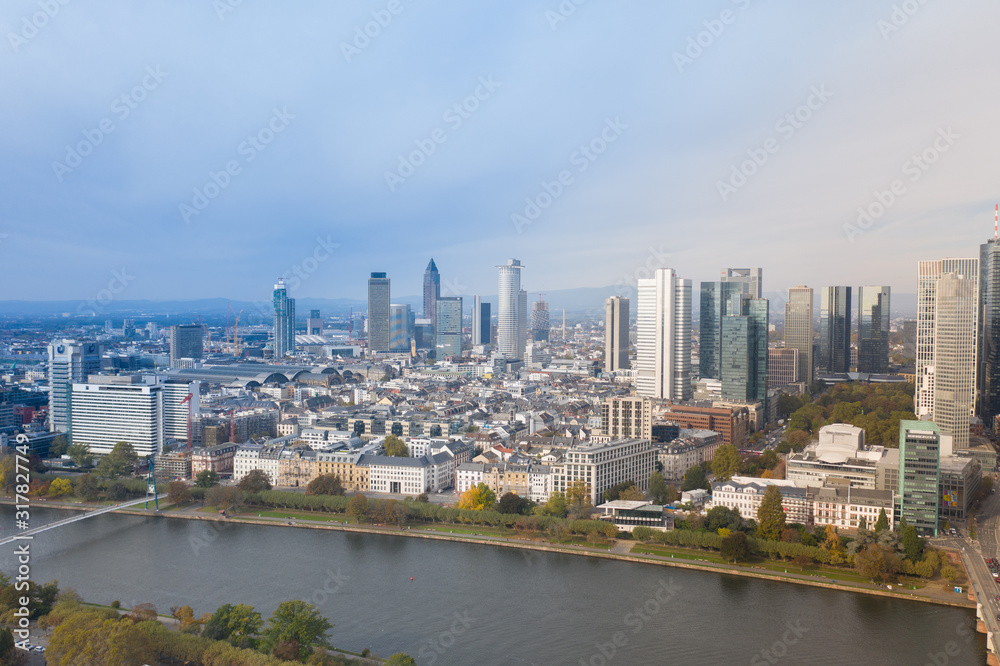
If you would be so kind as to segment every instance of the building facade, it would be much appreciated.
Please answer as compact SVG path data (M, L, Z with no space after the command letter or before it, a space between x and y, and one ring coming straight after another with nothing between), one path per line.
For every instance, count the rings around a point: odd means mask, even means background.
M175 325L170 327L169 343L170 347L170 367L178 367L179 360L183 358L198 359L203 359L203 345L204 327L200 325Z
M390 352L389 324L390 308L390 280L385 272L371 272L368 284L368 348L370 352Z
M562 463L553 466L553 491L564 491L576 481L582 481L588 487L592 504L596 506L602 501L604 492L614 486L626 481L633 481L640 490L647 491L649 478L655 468L656 452L649 439L631 439L598 444L593 443L583 444L569 448Z
M807 526L811 521L811 507L806 488L800 487L789 481L738 476L734 476L730 481L712 483L712 498L711 507L721 506L739 511L744 520L757 520L759 508L768 486L777 486L782 496L782 506L786 515L786 523L800 523Z
M861 286L858 290L858 372L874 374L886 374L889 370L890 293L890 286Z
M481 296L475 296L472 317L472 346L488 345L492 344L490 309L490 304L487 302L483 302Z
M728 268L722 269L720 281L726 283L737 283L742 285L744 293L750 298L762 299L762 269L759 267L752 268Z
M431 325L436 328L437 307L436 304L437 300L440 296L440 274L432 257L423 275L423 303L422 318L431 320Z
M831 286L821 290L820 329L820 352L817 364L820 371L827 373L845 373L850 371L852 289L848 286Z
M78 342L73 340L64 340L48 345L49 411L49 432L66 433L68 441L72 441L72 425L71 398L73 384L87 381L89 375L100 373L101 365L102 348L99 343L91 341Z
M935 423L928 421L901 421L899 449L900 467L899 485L900 489L900 515L909 525L913 525L922 536L937 536L940 463L940 443L941 431Z
M614 296L606 299L605 338L605 371L609 372L630 368L629 349L629 298Z
M521 290L521 273L522 267L520 261L516 259L508 259L507 264L498 266L498 311L497 348L500 355L504 358L511 360L519 360L523 358L523 348L519 344L520 336L519 331L525 327L525 322L519 321L520 310L519 303L519 297Z
M398 352L405 352L410 350L410 340L412 336L410 329L410 306L405 304L391 304L389 311L389 351Z
M141 377L134 375L102 376L93 374L86 383L73 384L72 390L73 422L73 444L85 444L92 454L108 455L119 441L130 443L140 457L161 454L164 444L163 421L163 384L144 384Z
M283 278L279 278L274 287L273 295L274 323L273 327L274 345L274 358L279 359L295 351L296 347L295 334L295 299L288 298Z
M785 305L784 337L786 349L796 349L798 353L798 374L796 378L796 382L804 382L808 385L812 382L814 373L813 344L813 290L806 286L798 286L788 289L788 300Z
M462 356L462 321L463 303L461 297L439 297L436 302L437 309L435 355L439 360L454 356Z
M688 400L692 397L691 373L691 280L679 278L672 268L655 269L653 279L638 279L637 292L636 390L639 394L648 397L681 401Z
M796 382L799 375L798 362L798 349L788 348L770 347L768 351L768 388L779 388Z

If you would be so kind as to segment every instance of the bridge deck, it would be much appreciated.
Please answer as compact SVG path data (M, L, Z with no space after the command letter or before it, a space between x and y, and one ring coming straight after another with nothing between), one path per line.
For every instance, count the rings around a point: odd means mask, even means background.
M75 522L121 509L155 500L150 496L139 499L125 502L82 513L74 516L20 532L17 534L0 539L0 545L4 545L43 532Z

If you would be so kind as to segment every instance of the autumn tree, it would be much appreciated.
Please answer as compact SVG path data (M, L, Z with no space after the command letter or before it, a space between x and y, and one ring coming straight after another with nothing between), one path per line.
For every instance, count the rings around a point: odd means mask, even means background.
M550 516L558 518L562 518L566 516L567 510L566 498L564 493L560 491L553 491L549 496L546 502L533 509L535 513L542 516Z
M71 482L68 479L58 478L52 481L48 489L48 495L53 498L63 496L73 492L73 487Z
M666 482L662 473L658 471L654 471L650 477L648 486L650 495L654 503L662 505L668 503L669 487Z
M225 604L217 609L205 625L202 635L213 640L226 640L236 647L247 648L254 648L257 644L257 638L263 626L262 615L251 606L244 604Z
M391 434L386 437L383 446L386 455L394 457L409 457L409 451L402 439L395 435Z
M878 533L889 528L888 518L884 508L881 508L878 517L874 526L874 532Z
M84 610L72 614L56 627L51 637L45 657L48 664L72 664L76 666L104 666L108 664L144 664L157 662L150 640L140 627L124 618L110 617L99 611Z
M168 484L168 489L167 498L169 503L174 504L185 504L191 501L192 497L188 484L180 480L172 481Z
M496 501L496 496L492 489L484 483L480 483L472 486L461 495L458 508L463 509L481 511L491 509Z
M359 525L363 517L366 518L368 514L368 502L366 496L362 494L356 494L349 501L346 508L347 515L356 521Z
M728 561L738 562L740 560L746 560L749 555L749 544L745 533L741 531L736 531L731 533L722 540L720 554Z
M111 452L102 458L97 467L97 474L106 479L115 479L125 476L133 475L138 457L132 444L125 442L117 442Z
M891 549L879 544L871 544L854 556L856 570L864 576L873 580L884 581L891 579L900 569L899 559Z
M218 485L218 476L215 471L206 469L198 472L194 483L195 487L207 489Z
M734 476L740 473L743 463L742 457L732 444L721 446L716 450L712 459L712 471L718 481L728 481Z
M243 493L237 488L225 486L215 486L207 490L205 496L205 503L210 506L214 506L221 510L229 511L243 505L245 501Z
M342 483L339 475L330 473L318 476L307 484L306 495L327 495L331 496L335 495L339 496L345 494L345 490Z
M72 445L67 449L67 453L76 465L82 468L85 467L90 467L93 463L93 455L91 454L88 446L82 443L77 443Z
M568 486L565 493L566 497L567 510L571 517L580 517L588 515L593 508L593 504L591 498L590 486L582 480L578 479Z
M298 659L305 659L316 646L331 646L327 634L333 626L313 605L300 600L282 602L269 619L263 635L266 644L273 648L283 643L294 641L298 646Z
M238 488L245 493L258 493L272 489L272 485L266 472L262 470L257 469L249 471L238 483Z
M782 495L778 487L770 484L766 489L757 513L757 537L769 540L778 540L782 531L785 527L785 514L782 504Z

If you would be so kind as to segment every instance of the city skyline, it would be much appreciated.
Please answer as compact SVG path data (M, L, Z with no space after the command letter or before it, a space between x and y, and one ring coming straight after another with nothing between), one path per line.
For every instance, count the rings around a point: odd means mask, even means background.
M901 25L892 25L891 8L856 2L826 8L732 3L730 23L722 24L718 8L580 6L569 17L540 1L517 10L465 7L447 13L407 7L358 47L356 33L373 19L369 5L308 6L292 13L276 6L241 6L221 17L210 7L96 7L90 15L68 6L33 36L8 42L10 64L0 75L13 103L1 110L6 127L0 233L11 273L32 272L43 251L53 269L20 286L16 296L32 300L93 299L117 273L130 276L117 298L168 299L208 295L254 299L256 275L287 276L290 297L364 298L366 273L390 265L400 293L419 294L421 270L431 255L464 293L490 293L491 265L510 255L533 267L532 287L552 289L614 285L646 266L671 267L696 282L716 279L716 266L762 266L769 292L798 284L885 284L898 294L914 293L913 263L929 256L965 256L988 237L995 194L989 148L997 142L990 27L1000 8L986 2L954 7L923 5ZM113 57L86 47L94 25L125 36ZM14 2L0 19L15 37L37 6ZM347 105L338 102L343 89L358 91ZM199 271L175 271L179 262L199 266ZM824 252L801 251L806 238ZM67 60L88 76L63 71ZM557 87L541 72L559 72ZM273 35L264 48L256 35Z

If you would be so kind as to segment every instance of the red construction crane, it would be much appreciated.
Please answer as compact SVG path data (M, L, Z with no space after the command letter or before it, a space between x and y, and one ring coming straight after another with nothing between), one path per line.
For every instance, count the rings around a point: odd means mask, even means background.
M193 394L189 393L181 402L180 404L188 403L187 420L187 448L189 451L192 447L192 398Z

